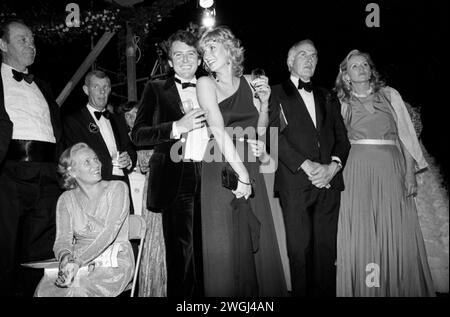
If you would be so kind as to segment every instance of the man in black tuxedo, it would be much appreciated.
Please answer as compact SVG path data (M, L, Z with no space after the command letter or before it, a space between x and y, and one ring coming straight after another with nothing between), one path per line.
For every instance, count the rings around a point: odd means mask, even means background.
M136 163L137 155L135 148L128 134L128 128L124 116L110 112L106 108L108 101L108 97L111 91L111 84L109 78L103 71L95 70L88 73L85 78L85 84L82 89L88 97L88 104L77 111L64 117L63 119L64 133L64 143L66 148L78 142L83 142L87 144L94 150L102 164L102 178L106 180L121 180L129 184L128 174L132 172ZM133 212L131 199L130 201L130 212Z
M340 115L339 106L325 89L313 86L310 80L314 73L318 59L316 48L310 40L305 40L293 45L288 54L287 63L291 75L289 79L272 88L271 99L271 123L279 127L278 148L279 165L275 177L275 191L279 193L285 224L288 251L294 296L335 296L336 271L335 267L337 224L340 201L340 193L344 188L341 170L346 161L350 147L345 127Z
M33 33L21 20L9 20L0 25L0 46L2 57L0 84L0 296L31 296L44 271L21 268L20 263L51 258L55 256L52 251L55 237L55 213L57 200L61 192L57 172L58 154L62 151L59 147L62 131L59 108L53 98L48 86L28 72L28 67L33 64L36 54Z
M179 154L175 149L177 145L186 140L186 133L203 126L205 112L198 107L195 85L196 81L195 74L200 61L196 47L196 39L194 35L186 31L178 31L169 38L169 65L175 70L175 75L165 80L149 81L143 93L132 134L132 138L136 146L154 146L154 152L149 163L150 170L147 206L150 211L163 212L163 225L166 248L166 256L168 279L167 291L169 296L181 296L188 297L199 294L200 283L196 283L196 272L195 265L202 264L198 261L201 251L199 247L194 266L194 231L196 241L201 240L197 233L200 224L193 219L200 215L200 171L201 163L186 158Z

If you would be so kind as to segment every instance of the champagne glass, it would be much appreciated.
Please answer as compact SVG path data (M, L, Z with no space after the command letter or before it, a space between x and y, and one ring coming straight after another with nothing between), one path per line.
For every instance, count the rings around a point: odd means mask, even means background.
M265 71L261 68L256 68L251 71L251 82L253 83L254 80L258 79L262 76L265 76ZM256 99L258 96L257 91L256 93L256 88L252 83L252 87L255 91L254 96Z
M188 113L194 109L194 105L191 99L187 99L187 100L182 101L183 108L186 114L187 113Z

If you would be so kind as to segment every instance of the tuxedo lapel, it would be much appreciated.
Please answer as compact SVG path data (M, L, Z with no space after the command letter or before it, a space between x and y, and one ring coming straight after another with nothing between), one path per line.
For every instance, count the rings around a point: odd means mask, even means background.
M325 103L326 103L325 96L323 96L322 92L317 88L313 88L313 92L315 105L316 119L317 130L320 131L325 119L326 114Z
M59 105L54 101L50 95L46 86L41 80L35 77L34 80L45 99L49 108L50 117L52 125L53 131L56 141L56 143L58 143L61 137L61 133L62 129L61 125L60 116Z
M182 117L184 115L184 111L182 103L177 89L175 84L174 77L170 77L172 78L167 79L165 85L164 84L164 89L166 93L168 103L170 108L177 114L178 118Z
M120 130L118 125L117 118L115 114L111 114L110 117L110 123L113 131L114 139L115 137L116 146L118 151L121 152L125 150L123 147L124 147L121 141L120 134Z
M86 132L93 140L93 144L97 144L97 149L94 149L95 152L99 151L106 152L109 156L109 151L105 142L100 132L100 130L96 122L93 117L89 111L86 107L86 106L81 109L81 114L83 118L83 122L85 122L85 126Z
M286 112L295 113L299 113L300 117L305 119L304 122L308 122L311 128L316 129L316 128L308 111L305 103L299 92L290 79L289 79L282 83L282 86L285 92L287 99L287 103L290 109ZM290 115L286 114L288 122Z

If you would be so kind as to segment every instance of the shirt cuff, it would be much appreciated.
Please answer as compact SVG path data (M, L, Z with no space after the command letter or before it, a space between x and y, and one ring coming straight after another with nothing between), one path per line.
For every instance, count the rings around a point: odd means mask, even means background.
M339 157L335 156L331 156L332 161L334 161L338 164L341 169L342 167L342 162Z
M332 161L335 160L337 160L341 165L342 163L342 162L339 157L335 156L331 156Z
M172 138L175 139L180 139L181 137L181 135L178 130L176 124L175 120L172 125Z

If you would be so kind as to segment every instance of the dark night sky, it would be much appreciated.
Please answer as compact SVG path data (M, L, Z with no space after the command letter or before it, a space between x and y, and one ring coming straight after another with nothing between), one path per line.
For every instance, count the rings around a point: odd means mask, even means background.
M328 88L332 87L337 74L339 64L350 50L356 48L369 52L389 85L399 90L405 100L416 106L421 106L423 125L422 139L428 150L437 158L448 176L448 145L442 142L448 119L443 113L448 106L444 94L447 90L447 62L444 66L444 39L448 40L449 1L437 0L398 1L392 0L308 0L285 1L239 0L215 0L217 24L229 26L245 47L245 68L247 72L256 67L264 68L272 84L277 83L287 77L286 54L292 44L304 38L313 39L319 52L319 61L314 81ZM71 44L53 45L41 44L34 67L37 74L50 80L57 96L89 51L90 43L85 41ZM186 28L189 22L200 23L201 8L197 4L197 0L191 0L174 10L172 17L164 20L151 35L153 39L166 39L174 30ZM151 40L146 43L140 43L142 50L141 62L137 64L138 77L148 76L155 60L155 54ZM117 71L120 53L117 48L117 42L112 41L98 59L98 65ZM365 23L366 17L369 13L365 11L367 4L372 2L379 4L381 28L368 28ZM74 93L66 102L65 107L78 103L81 97L81 87L77 87L78 93ZM141 84L138 88L140 96L142 88ZM153 2L148 0L143 3Z

